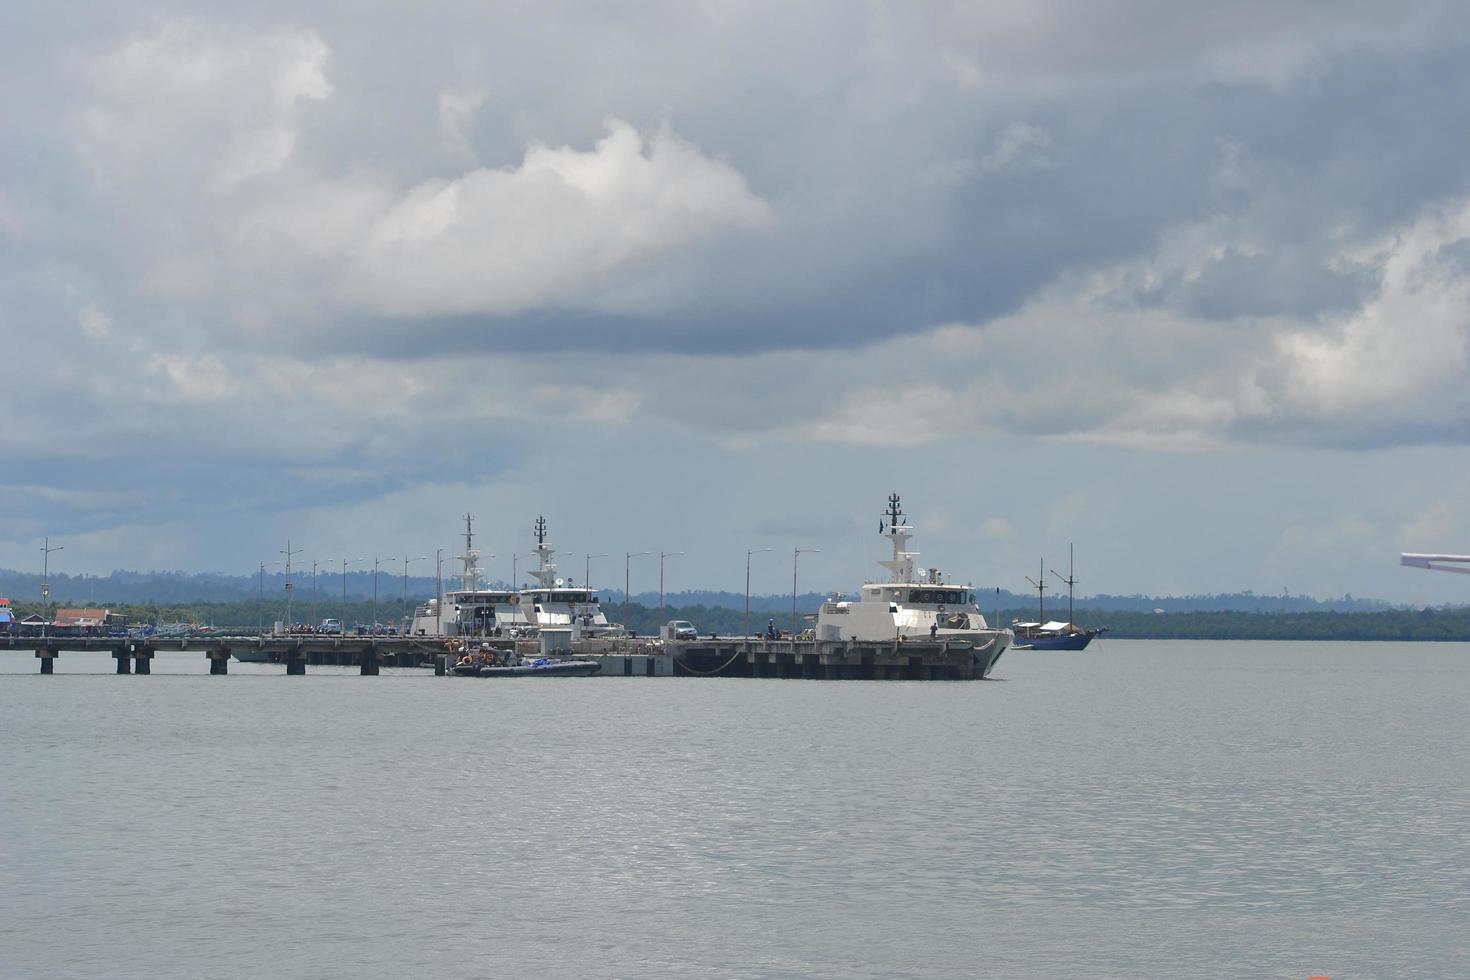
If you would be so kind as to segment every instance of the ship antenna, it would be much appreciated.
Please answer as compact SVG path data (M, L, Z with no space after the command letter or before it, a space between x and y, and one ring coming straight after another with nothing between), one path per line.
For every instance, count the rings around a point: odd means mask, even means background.
M543 545L546 537L546 522L543 515L538 517L535 527L535 536L539 545Z

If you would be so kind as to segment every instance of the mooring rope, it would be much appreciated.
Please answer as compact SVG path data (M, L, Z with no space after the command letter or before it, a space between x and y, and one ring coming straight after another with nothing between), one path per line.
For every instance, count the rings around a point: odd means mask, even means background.
M701 671L691 667L684 661L676 658L674 662L688 672L700 676L713 676L720 673L736 660L740 656L743 651L737 650L724 664L712 671Z

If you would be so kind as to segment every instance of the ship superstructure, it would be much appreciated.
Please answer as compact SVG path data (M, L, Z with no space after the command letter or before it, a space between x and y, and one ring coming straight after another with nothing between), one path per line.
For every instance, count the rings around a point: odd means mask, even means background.
M536 582L536 586L518 591L521 609L531 627L569 629L575 627L585 636L620 635L623 631L621 626L609 623L601 608L599 595L587 582L578 588L571 580L557 576L557 566L552 559L556 552L547 544L548 532L545 516L538 516L534 529L538 566L529 573Z
M435 598L416 606L411 628L413 635L435 635L477 637L493 637L506 636L527 626L527 618L519 608L520 596L513 590L487 588L483 586L479 551L474 548L474 515L465 513L465 550L456 558L462 562L459 587L445 592L442 600Z

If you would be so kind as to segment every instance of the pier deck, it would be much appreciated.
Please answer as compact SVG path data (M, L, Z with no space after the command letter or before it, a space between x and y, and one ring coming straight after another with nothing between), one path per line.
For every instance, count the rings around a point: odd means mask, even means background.
M910 640L885 642L746 639L739 637L715 637L700 640L662 643L651 639L594 639L576 641L556 654L601 662L600 676L668 676L896 680L963 680L983 678L994 661L967 644ZM125 638L98 636L0 636L0 650L32 652L43 674L53 673L55 659L65 654L108 653L116 663L116 673L149 674L156 652L197 652L208 660L210 674L227 674L230 659L280 664L288 675L304 674L308 665L358 666L363 675L377 674L380 667L431 667L441 674L452 662L445 637L409 636L260 635ZM527 657L541 655L537 640L481 639L500 651L514 649Z

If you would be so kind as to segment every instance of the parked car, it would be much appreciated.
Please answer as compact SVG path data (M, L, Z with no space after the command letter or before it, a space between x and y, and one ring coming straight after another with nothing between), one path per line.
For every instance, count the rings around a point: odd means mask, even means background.
M667 635L678 641L688 640L692 641L698 638L697 631L691 622L680 620L668 621L667 628Z
M329 635L341 635L343 631L341 620L333 618L322 619L318 629L318 633Z

